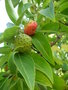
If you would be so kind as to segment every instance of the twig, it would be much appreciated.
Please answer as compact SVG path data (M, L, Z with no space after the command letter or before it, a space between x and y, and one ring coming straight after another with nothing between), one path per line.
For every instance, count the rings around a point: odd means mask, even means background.
M58 41L59 40L61 39L63 34L59 35L57 35L57 37L55 41L50 43L51 47L55 45Z

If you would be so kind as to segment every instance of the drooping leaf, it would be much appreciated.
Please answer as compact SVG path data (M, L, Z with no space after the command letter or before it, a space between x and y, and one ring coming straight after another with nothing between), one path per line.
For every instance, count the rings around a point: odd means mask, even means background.
M17 18L16 11L15 13L14 8L11 0L5 0L5 5L7 13L9 17L12 21L14 24L16 22Z
M52 70L50 66L46 61L44 58L39 55L35 53L33 53L32 56L35 63L36 69L42 72L48 77L51 82L52 84L53 82L53 74Z
M32 41L35 46L38 50L39 52L40 50L40 52L46 60L50 63L54 65L54 61L52 57L52 52L49 44L46 38L43 34L38 32L39 33L37 33L32 37Z
M34 69L34 64L33 60L30 55L26 54L20 54L22 55L17 54L16 53L14 62L17 68L21 74L24 78L27 84L30 89L30 90L34 90L35 76L35 69L34 71L35 67Z

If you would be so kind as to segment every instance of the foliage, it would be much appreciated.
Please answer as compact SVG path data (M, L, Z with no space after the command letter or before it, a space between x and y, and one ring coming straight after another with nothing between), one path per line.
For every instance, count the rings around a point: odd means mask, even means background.
M0 34L0 44L4 42L4 46L0 47L0 90L68 90L68 35L67 37L68 31L68 1L66 0L5 0L5 7L8 15L12 22L13 23L8 23L7 21L7 27L4 32ZM29 37L33 38L32 39L32 45L31 50L32 51L28 52L21 53L15 50L16 49L14 46L14 39L19 32L22 32L23 34L25 24L26 24L31 20L33 20L37 22L38 26L34 35ZM65 51L63 47L62 49L62 45L66 45L67 47ZM59 48L59 50L55 50L54 51L55 47ZM52 48L53 46L54 48Z

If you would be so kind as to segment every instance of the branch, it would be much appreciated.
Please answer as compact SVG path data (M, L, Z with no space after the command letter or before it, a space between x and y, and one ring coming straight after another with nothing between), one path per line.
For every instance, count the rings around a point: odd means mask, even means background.
M66 21L65 23L59 20L59 23L63 24L67 26L68 26L68 23Z
M55 45L62 37L63 34L59 35L57 35L57 37L55 41L50 43L51 47Z

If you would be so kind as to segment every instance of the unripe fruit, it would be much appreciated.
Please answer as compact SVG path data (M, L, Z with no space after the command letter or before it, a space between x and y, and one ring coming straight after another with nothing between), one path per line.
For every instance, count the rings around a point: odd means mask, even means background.
M24 28L24 33L28 35L34 35L37 27L37 22L34 21L30 21Z
M32 40L31 37L25 34L20 33L20 34L15 37L14 45L15 45L16 50L23 53L24 52L29 52L31 49L32 44Z

